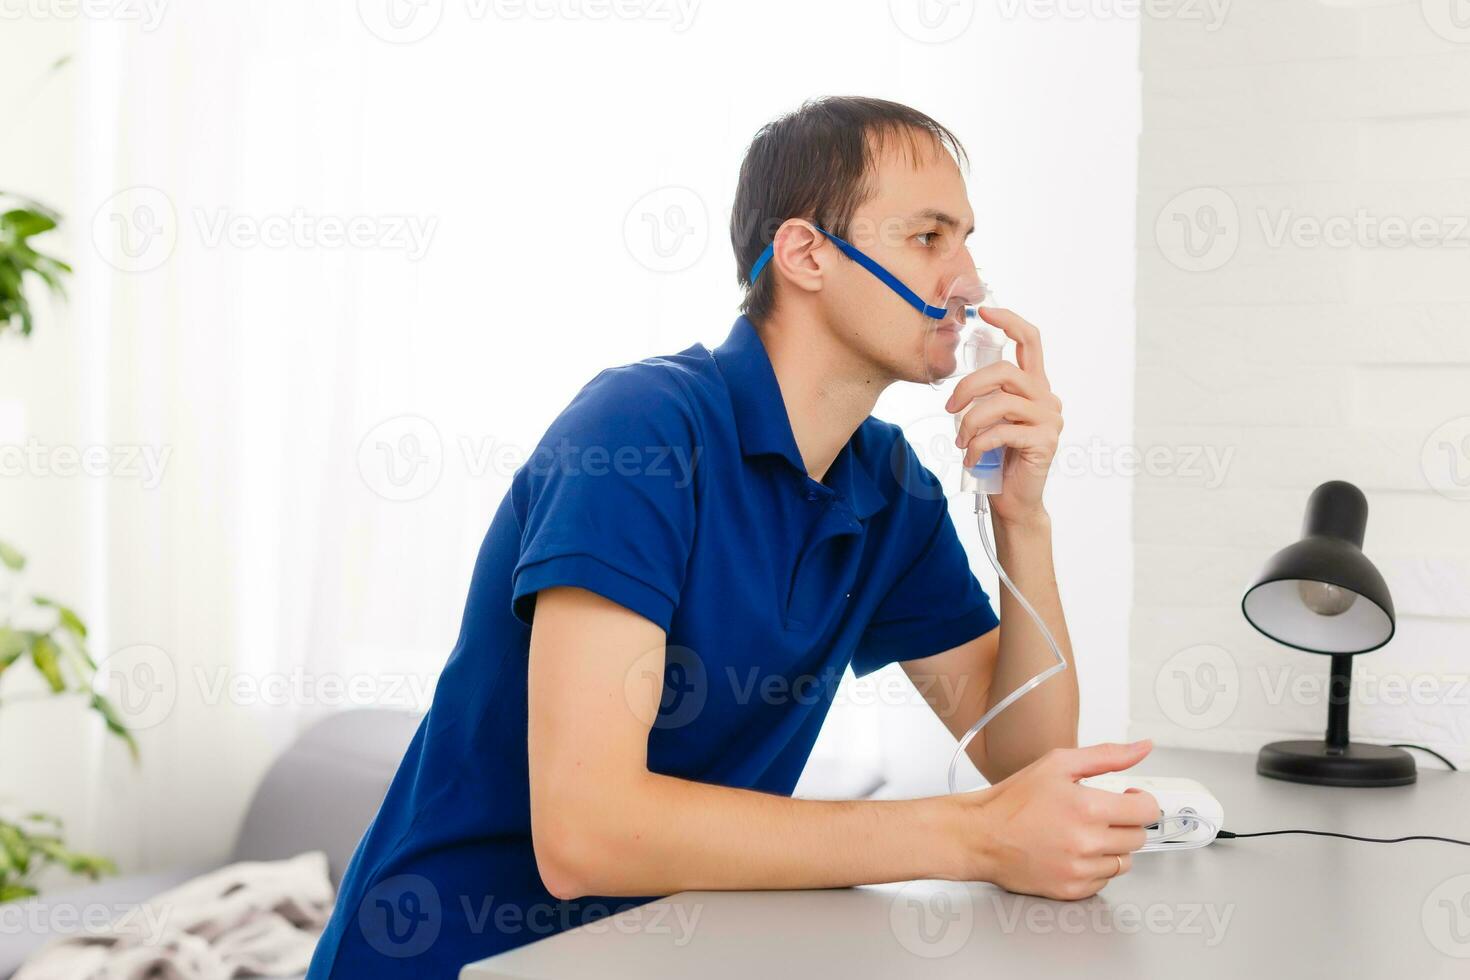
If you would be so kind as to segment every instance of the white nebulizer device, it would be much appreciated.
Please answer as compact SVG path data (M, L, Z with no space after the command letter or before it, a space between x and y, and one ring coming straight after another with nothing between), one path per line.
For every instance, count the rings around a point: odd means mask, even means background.
M1160 820L1146 829L1146 843L1138 850L1145 852L1194 849L1205 846L1214 841L1224 822L1224 807L1206 788L1195 780L1179 777L1140 776L1123 773L1108 773L1081 779L1080 783L1094 788L1121 793L1131 788L1145 791L1152 795L1160 806Z

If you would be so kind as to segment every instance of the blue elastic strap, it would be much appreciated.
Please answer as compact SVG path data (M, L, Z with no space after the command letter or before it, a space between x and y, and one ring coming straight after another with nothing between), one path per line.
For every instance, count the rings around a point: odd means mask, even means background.
M865 268L923 315L938 320L944 319L948 311L944 308L930 305L881 265L854 246L813 223L815 228L832 241L845 255ZM774 242L766 246L753 265L749 276L752 287L773 255Z

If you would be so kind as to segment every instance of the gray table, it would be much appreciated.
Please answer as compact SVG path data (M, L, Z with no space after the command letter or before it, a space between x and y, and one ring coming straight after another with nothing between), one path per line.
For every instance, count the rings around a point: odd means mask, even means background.
M870 977L1001 978L1169 978L1173 980L1300 978L1470 978L1470 848L1436 842L1378 844L1296 835L1216 842L1197 851L1135 855L1134 868L1092 899L1072 904L1014 895L990 885L925 882L803 892L689 892L471 964L462 971L461 980L598 978L635 980L806 977L833 980ZM1423 763L1418 784L1385 790L1313 787L1268 780L1254 774L1254 755L1158 749L1137 770L1144 773L1195 777L1221 799L1232 832L1308 827L1384 838L1419 833L1470 839L1470 776L1437 771L1434 759Z

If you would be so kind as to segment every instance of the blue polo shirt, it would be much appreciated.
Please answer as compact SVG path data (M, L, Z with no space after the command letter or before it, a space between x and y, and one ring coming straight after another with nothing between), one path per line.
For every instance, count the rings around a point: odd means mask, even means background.
M438 683L432 704L342 879L335 910L316 952L308 978L452 977L465 964L658 897L555 899L541 883L532 848L527 759L527 660L536 593L551 586L575 586L600 594L657 624L668 636L663 698L648 740L648 767L673 777L789 795L797 783L845 668L862 675L888 663L927 656L966 643L999 623L948 517L944 492L895 426L870 417L861 424L820 482L806 474L773 369L754 325L742 316L723 343L604 370L583 387L516 474L489 527L474 570L459 638Z

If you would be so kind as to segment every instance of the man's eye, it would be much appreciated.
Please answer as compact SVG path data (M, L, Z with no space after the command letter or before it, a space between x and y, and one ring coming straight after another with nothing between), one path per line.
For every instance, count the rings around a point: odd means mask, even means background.
M918 234L916 238L922 247L930 248L937 244L937 240L940 236L940 232L935 231Z

